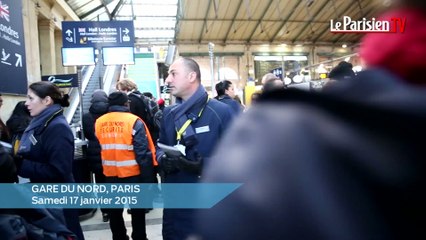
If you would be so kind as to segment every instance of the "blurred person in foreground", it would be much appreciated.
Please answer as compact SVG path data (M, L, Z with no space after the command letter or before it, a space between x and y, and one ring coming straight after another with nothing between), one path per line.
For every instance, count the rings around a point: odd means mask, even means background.
M159 143L178 147L185 153L184 156L176 157L168 156L162 149L158 149L157 154L163 176L163 183L198 183L203 175L203 170L206 165L211 163L210 158L215 146L225 132L231 121L233 116L227 105L214 99L209 99L207 92L201 83L201 75L198 63L192 59L188 58L179 58L173 62L169 69L169 74L165 82L170 90L172 95L176 96L176 104L165 108L162 117ZM163 227L162 231L163 239L167 240L174 239L178 240L185 239L195 231L195 209L175 209L167 208L176 203L176 199L169 195L172 194L164 190L164 196Z
M267 93L243 116L239 119L220 144L204 176L204 182L229 182L244 183L241 187L208 211L198 215L203 239L426 239L424 221L426 196L424 192L426 185L426 156L422 139L426 133L426 59L426 15L424 9L406 7L388 12L381 19L392 17L406 17L405 33L368 33L361 43L360 55L371 68L357 74L352 80L336 82L330 91L322 93L309 93L291 89Z

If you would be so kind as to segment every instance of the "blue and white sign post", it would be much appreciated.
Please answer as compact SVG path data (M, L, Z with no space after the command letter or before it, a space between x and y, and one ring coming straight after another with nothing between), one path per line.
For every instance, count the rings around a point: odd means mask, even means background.
M0 87L0 92L4 93L21 94L26 94L27 90L27 74L26 70L25 47L22 13L22 1L10 0L0 0L0 72L2 76Z
M62 21L62 36L63 44L62 55L63 63L67 62L79 67L78 68L78 75L80 103L80 118L83 114L83 111L81 85L81 65L87 65L87 63L78 64L82 52L88 48L99 49L103 47L128 47L132 48L132 52L133 54L134 40L134 28L133 21ZM102 78L99 75L99 84L102 88ZM64 53L68 53L71 57L65 55ZM91 54L83 54L87 56Z
M67 48L82 47L92 47L97 48L109 46L112 47L134 47L134 28L133 21L62 21L62 31L63 47Z

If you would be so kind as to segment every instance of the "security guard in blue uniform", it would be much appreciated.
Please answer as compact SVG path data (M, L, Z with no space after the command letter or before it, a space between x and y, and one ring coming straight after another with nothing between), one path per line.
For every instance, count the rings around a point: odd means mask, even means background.
M185 156L175 158L168 156L159 148L157 152L157 158L163 173L163 182L168 183L195 183L199 181L204 164L209 161L212 151L232 119L233 114L228 106L214 99L210 99L201 83L201 77L199 65L194 60L187 58L179 58L169 67L169 74L166 81L172 93L176 98L176 104L165 109L162 118L159 142L168 145L175 146L181 149L185 152ZM174 239L184 239L194 233L194 209L169 209L167 208L173 199L167 197L167 193L165 193L165 207L163 215L163 237L165 240Z

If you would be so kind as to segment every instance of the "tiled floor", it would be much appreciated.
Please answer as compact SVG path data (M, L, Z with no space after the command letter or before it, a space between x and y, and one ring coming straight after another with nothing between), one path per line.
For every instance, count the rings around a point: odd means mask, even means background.
M97 210L94 216L86 220L81 220L81 225L83 229L85 238L87 240L111 240L112 238L111 232L109 227L109 223L104 223L102 220L102 215L100 211L101 210ZM162 209L158 208L149 212L146 216L146 226L147 236L149 240L162 240L161 230L162 228ZM126 212L128 211L123 211L123 216L125 221L129 237L132 231L131 224L131 216Z

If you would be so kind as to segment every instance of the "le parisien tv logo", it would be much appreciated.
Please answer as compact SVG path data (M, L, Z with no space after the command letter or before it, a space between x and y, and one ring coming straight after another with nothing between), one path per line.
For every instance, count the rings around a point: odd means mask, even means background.
M362 20L353 20L348 16L344 16L342 21L336 21L332 19L330 21L330 32L335 33L373 33L371 32L378 33L403 33L405 29L406 23L406 17L393 17L388 20L377 20L374 18L368 19L363 17Z

